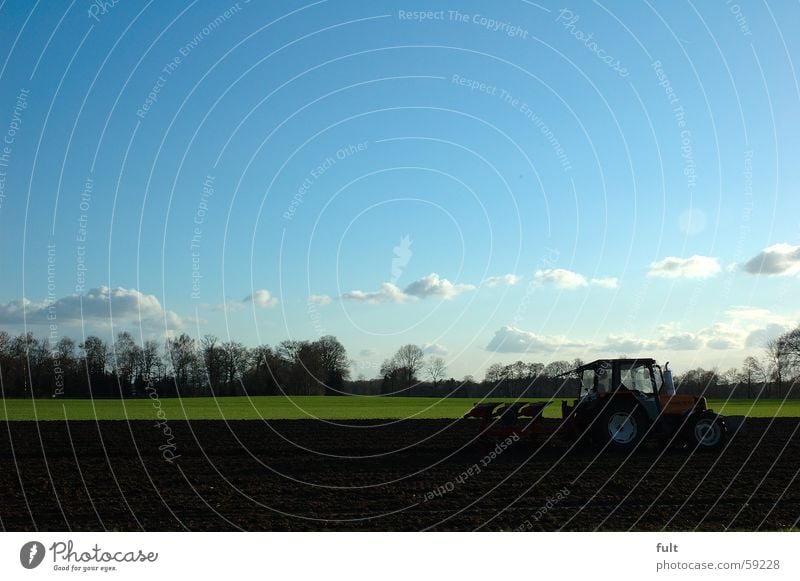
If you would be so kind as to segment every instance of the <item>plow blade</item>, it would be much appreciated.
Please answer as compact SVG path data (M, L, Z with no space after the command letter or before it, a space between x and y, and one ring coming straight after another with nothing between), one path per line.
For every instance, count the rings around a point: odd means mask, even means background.
M544 408L550 404L550 400L545 402L479 402L474 404L472 409L463 416L465 418L477 418L485 421L499 419L507 423L512 423L521 418L538 418L543 412Z
M487 403L475 403L472 409L465 414L463 418L475 418L483 420L491 419L494 415L495 408L504 404L498 402L491 402Z
M510 436L516 439L534 440L549 436L553 432L553 428L544 424L542 420L543 411L552 402L547 401L543 402L479 402L474 404L472 409L464 415L464 418L474 418L480 420L480 434L482 439L491 441L506 438Z

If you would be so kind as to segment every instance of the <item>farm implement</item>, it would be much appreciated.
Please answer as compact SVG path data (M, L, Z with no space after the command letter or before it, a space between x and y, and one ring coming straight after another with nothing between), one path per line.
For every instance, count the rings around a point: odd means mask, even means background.
M478 402L464 417L480 420L480 441L493 442L515 435L521 440L538 443L556 440L564 440L584 446L629 452L647 438L682 447L710 450L719 449L726 443L729 431L743 418L726 418L709 409L705 397L676 394L667 363L663 371L654 359L601 359L581 366L564 374L580 378L580 395L570 405L565 399L561 403L561 420L544 420L543 411L552 402Z

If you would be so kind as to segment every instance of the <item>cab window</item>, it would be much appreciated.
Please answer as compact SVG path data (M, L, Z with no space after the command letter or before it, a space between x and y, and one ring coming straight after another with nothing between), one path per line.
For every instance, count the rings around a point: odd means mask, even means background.
M612 371L612 367L606 363L597 368L597 391L601 394L611 392Z
M594 387L595 377L596 376L594 370L590 369L586 369L582 371L581 384L581 396L588 394Z
M654 393L653 377L652 377L649 366L645 365L633 365L620 368L620 382L624 388L650 394Z

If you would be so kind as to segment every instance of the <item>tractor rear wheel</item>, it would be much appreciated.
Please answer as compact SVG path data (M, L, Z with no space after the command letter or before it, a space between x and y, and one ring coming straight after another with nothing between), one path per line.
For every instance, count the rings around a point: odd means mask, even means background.
M688 441L691 449L711 450L715 450L723 446L727 439L727 429L723 420L720 416L712 412L706 411L693 413L689 419L687 427L688 429Z
M623 452L631 450L636 447L643 438L648 428L648 421L646 413L636 404L628 402L611 401L598 419L595 434L597 443L611 451Z

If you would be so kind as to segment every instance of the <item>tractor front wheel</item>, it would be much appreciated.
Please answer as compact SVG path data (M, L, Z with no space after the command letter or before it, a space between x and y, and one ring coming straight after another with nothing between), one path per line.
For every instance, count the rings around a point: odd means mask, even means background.
M648 423L646 414L639 406L625 402L610 402L598 420L596 431L596 442L612 451L625 452L634 449L643 438L647 430Z
M689 419L688 424L688 438L689 444L693 449L710 450L715 450L723 446L727 438L727 429L723 420L719 415L711 412L695 412Z

